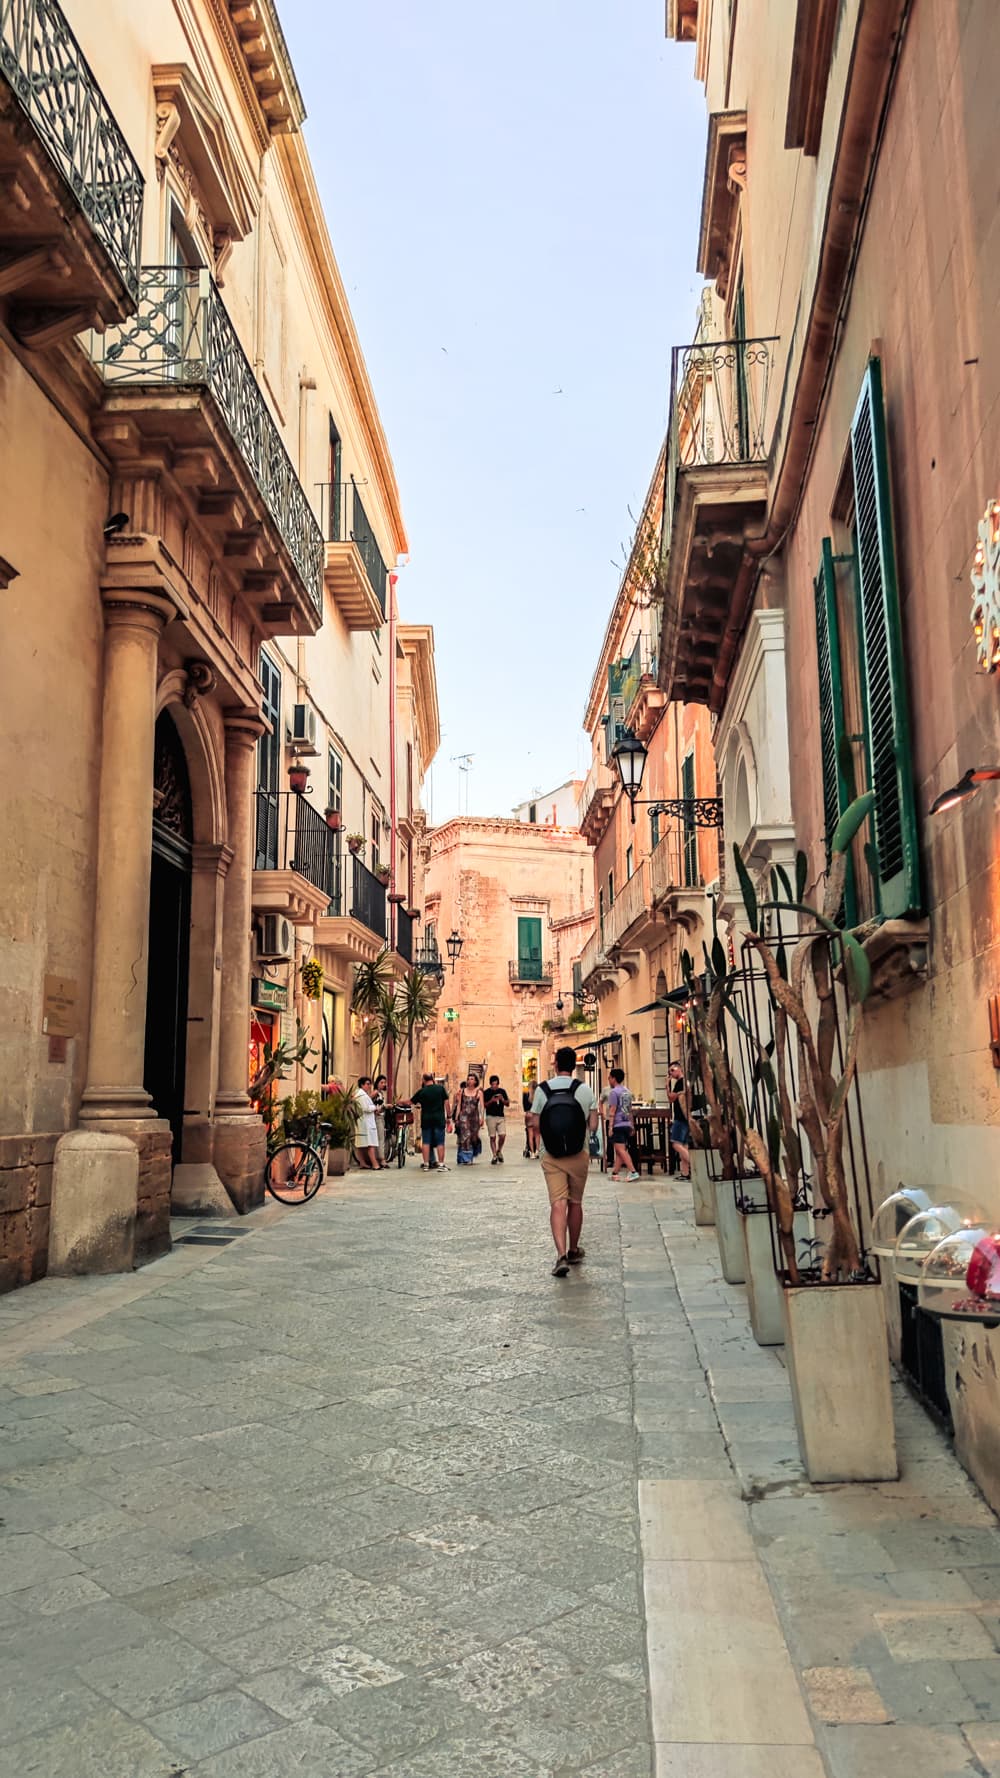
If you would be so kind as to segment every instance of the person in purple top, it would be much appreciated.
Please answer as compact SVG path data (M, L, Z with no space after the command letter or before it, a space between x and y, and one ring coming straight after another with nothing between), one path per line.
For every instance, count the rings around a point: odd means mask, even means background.
M611 1139L613 1146L613 1165L610 1177L615 1180L634 1181L640 1177L634 1168L628 1146L634 1135L634 1123L632 1112L633 1097L625 1084L625 1072L620 1068L613 1068L610 1073L611 1086L606 1099L607 1116L611 1124Z

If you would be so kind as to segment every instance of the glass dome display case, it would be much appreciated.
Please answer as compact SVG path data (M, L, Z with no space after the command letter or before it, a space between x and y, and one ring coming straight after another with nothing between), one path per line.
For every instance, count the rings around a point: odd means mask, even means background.
M896 1243L903 1229L915 1216L933 1208L934 1200L930 1188L901 1188L884 1201L875 1211L872 1221L871 1251L881 1258L892 1259L896 1258Z
M1000 1225L992 1222L981 1222L970 1226L966 1224L948 1235L933 1248L924 1261L918 1286L918 1306L941 1319L971 1321L994 1327L1000 1325Z
M931 1251L946 1238L966 1228L980 1225L987 1219L981 1207L958 1198L948 1201L938 1201L915 1215L907 1222L898 1235L893 1254L896 1280L903 1283L919 1284L923 1274L923 1265Z

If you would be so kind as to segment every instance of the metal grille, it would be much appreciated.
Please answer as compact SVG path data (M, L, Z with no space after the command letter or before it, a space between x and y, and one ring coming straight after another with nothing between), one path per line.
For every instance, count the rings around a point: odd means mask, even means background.
M366 867L360 857L354 856L352 860L352 884L350 914L383 941L386 936L386 888Z
M406 963L413 965L413 939L415 920L401 907L397 907L395 916L396 930L395 951Z
M260 790L256 793L256 870L283 869L293 870L327 893L334 911L339 913L341 863L340 856L340 838L305 798L297 793Z
M108 330L95 358L107 383L164 386L201 386L209 390L288 550L303 587L317 611L321 611L325 549L323 535L214 282L204 268L148 267L142 269L137 313L121 326Z
M348 482L320 484L320 502L323 533L330 542L352 541L361 556L369 582L385 615L388 571L355 480L352 476Z
M0 0L0 69L115 266L134 300L138 297L140 233L144 179L88 63L56 0Z

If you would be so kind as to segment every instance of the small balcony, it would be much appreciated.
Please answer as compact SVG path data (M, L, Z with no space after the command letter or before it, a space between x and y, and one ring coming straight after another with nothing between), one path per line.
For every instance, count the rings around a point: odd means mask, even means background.
M0 0L0 306L13 333L25 344L38 349L87 328L120 321L134 309L138 297L140 231L143 194L143 177L57 0Z
M348 482L323 484L319 488L323 535L326 539L325 578L327 588L350 630L378 630L385 620L388 571L355 481L352 477Z
M606 829L615 800L615 790L612 779L612 768L603 760L595 759L584 783L578 803L578 819L581 832L590 845L595 846Z
M521 957L509 961L509 981L516 988L551 988L553 981L553 972L551 962L533 958Z
M397 906L395 914L395 936L394 949L398 957L411 968L414 960L414 935L416 920L407 913L403 907Z
M670 821L650 855L647 863L651 906L691 932L704 915L706 905L699 850L699 831L692 821Z
M199 528L215 534L217 554L229 572L227 576L253 608L261 627L270 634L314 633L322 621L324 537L213 279L204 268L146 267L141 274L138 311L129 321L92 343L92 354L106 385L103 410L94 430L124 477L148 475L150 460L162 466L182 493Z
M623 664L620 694L625 726L643 742L647 742L656 728L667 702L666 695L657 684L658 668L658 649L652 638L641 636L636 640L632 653Z
M648 892L645 860L641 860L631 876L620 889L612 905L605 913L603 927L604 949L606 953L616 958L624 951L635 948L656 922L656 915L652 907Z
M309 924L339 901L342 867L339 832L334 834L318 811L300 794L262 789L256 793L256 839L252 896L255 912L282 912L297 924Z
M603 933L599 927L585 946L579 960L581 986L589 993L599 998L602 993L617 985L618 975L616 966L608 957Z
M349 865L345 862L345 880L331 900L327 912L315 922L315 942L318 948L326 948L336 956L353 962L373 960L387 945L387 911L386 888L358 856L351 855Z
M777 340L771 339L700 341L673 350L664 518L668 564L658 668L658 686L668 699L707 704L715 713L721 708L751 589L752 561L745 552L748 540L763 530L768 498L768 459L777 395L775 372Z

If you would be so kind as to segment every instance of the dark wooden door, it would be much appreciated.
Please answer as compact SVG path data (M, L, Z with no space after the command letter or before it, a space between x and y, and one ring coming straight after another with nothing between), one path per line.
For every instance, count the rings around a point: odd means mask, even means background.
M173 1162L180 1160L184 1110L191 904L191 868L192 822L190 789L181 742L169 714L162 713L156 727L154 778L155 801L152 837L144 1084L158 1116L168 1121L173 1133Z

